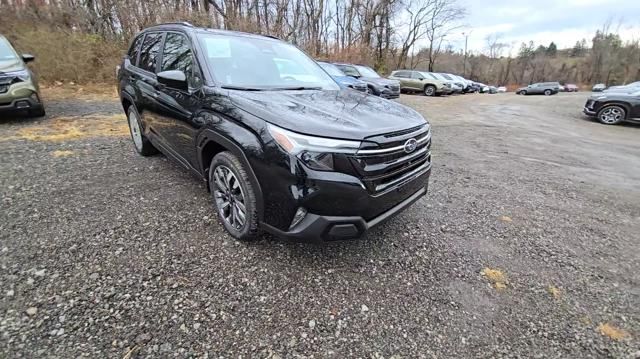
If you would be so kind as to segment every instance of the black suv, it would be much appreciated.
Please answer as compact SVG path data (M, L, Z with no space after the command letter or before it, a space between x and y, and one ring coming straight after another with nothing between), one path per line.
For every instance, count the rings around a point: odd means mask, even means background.
M274 38L237 32L197 28L185 23L157 25L144 30L136 37L118 69L118 89L136 150L142 155L150 155L159 150L193 172L207 183L221 221L234 238L253 239L261 229L279 236L302 240L327 241L360 237L367 229L396 214L426 194L431 170L431 127L420 114L405 106L363 93L343 89L314 61L296 47ZM282 63L295 63L296 71L281 72Z

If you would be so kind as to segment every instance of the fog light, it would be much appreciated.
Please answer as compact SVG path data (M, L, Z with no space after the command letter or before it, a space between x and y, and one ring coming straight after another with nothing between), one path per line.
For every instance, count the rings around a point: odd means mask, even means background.
M18 101L16 104L16 108L20 109L29 108L30 106L29 102L27 101Z
M302 221L305 217L307 213L307 211L305 208L301 207L299 208L298 208L296 212L289 228L290 230Z

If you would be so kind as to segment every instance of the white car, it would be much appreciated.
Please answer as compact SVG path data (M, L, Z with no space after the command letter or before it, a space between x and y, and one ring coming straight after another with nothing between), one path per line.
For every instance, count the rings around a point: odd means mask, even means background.
M499 93L505 93L507 92L507 88L503 86L499 87L497 89L498 94Z

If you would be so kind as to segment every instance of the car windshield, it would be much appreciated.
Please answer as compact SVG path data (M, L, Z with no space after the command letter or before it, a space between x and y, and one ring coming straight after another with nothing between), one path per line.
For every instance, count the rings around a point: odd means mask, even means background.
M0 61L9 60L13 60L17 59L17 56L7 40L0 38Z
M376 78L380 78L380 75L378 74L372 69L366 66L356 65L355 66L359 72L363 77Z
M337 83L315 62L295 46L279 41L267 38L260 38L245 36L233 36L201 33L198 37L203 48L208 67L213 74L215 79L222 87L249 90L297 90L312 89L339 90Z
M440 75L446 79L448 80L452 80L453 82L453 79L447 74L441 74L443 73L439 74Z
M329 75L342 77L346 76L338 67L332 64L327 63L319 62L319 64Z
M438 78L434 75L430 73L426 72L420 72L420 73L423 77L431 79L435 79L438 80Z

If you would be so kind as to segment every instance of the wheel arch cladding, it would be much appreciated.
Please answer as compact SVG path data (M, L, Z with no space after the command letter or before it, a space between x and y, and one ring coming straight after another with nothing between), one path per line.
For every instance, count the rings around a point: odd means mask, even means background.
M209 176L210 164L217 153L228 151L237 157L244 167L248 175L256 196L258 216L259 221L263 221L264 206L263 201L264 201L261 187L253 168L245 153L240 146L233 141L211 130L205 130L200 135L198 139L198 154L201 167L201 172L207 184L207 188L210 192ZM255 142L259 142L256 138Z

